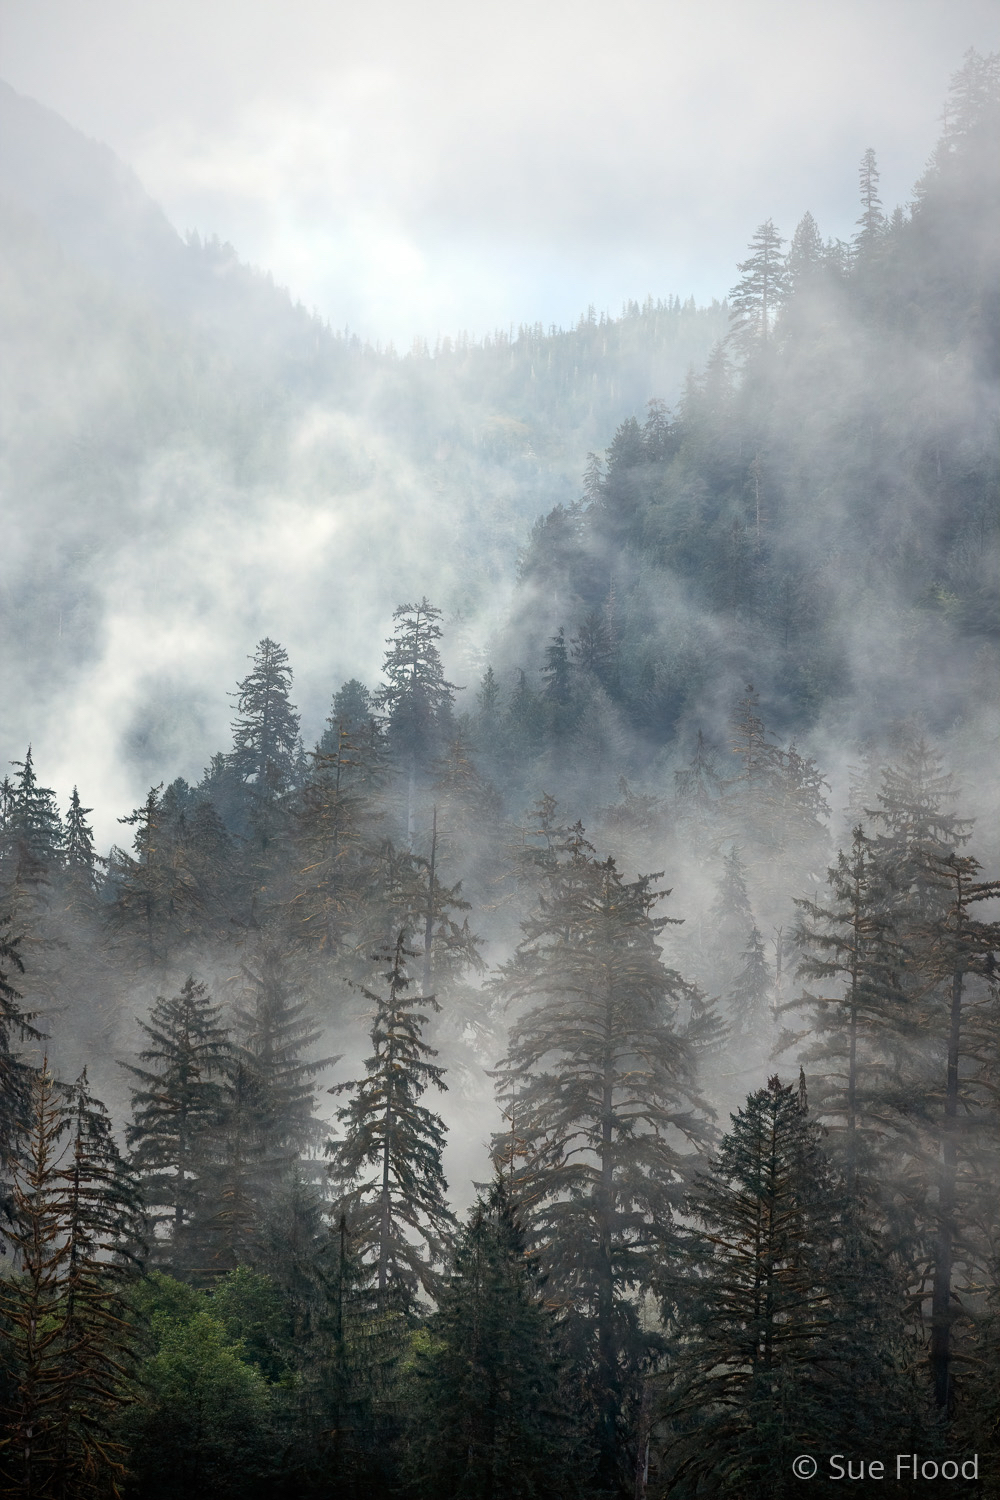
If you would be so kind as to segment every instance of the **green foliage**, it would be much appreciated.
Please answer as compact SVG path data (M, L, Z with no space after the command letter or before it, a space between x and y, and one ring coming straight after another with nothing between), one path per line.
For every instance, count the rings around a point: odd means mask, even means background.
M438 1306L427 1335L415 1341L411 1377L414 1393L410 1416L407 1464L416 1494L434 1500L533 1500L537 1496L579 1495L588 1468L587 1455L575 1430L559 1359L557 1324L542 1300L544 1293L502 1178L498 1178L486 1198L480 1200L458 1239L451 1271L441 1287Z
M273 1472L273 1401L264 1375L244 1360L242 1347L231 1340L222 1322L203 1309L175 1319L161 1309L153 1318L157 1349L145 1359L138 1372L143 1395L129 1412L123 1429L131 1450L129 1493L147 1500L177 1500L197 1493L229 1498L264 1495Z

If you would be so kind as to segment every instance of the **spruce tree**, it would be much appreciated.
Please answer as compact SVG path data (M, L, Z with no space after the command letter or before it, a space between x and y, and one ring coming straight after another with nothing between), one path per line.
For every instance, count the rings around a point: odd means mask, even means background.
M315 1077L336 1058L309 1059L307 1054L320 1036L307 1001L293 1000L280 956L265 948L255 969L246 971L251 987L251 1004L236 1008L237 1035L230 1043L223 1090L217 1158L212 1177L216 1214L211 1230L217 1264L226 1269L259 1262L261 1225L287 1197L297 1176L309 1176L312 1158L314 1178L320 1169L314 1155L323 1137L323 1126L315 1116Z
M449 1274L442 1284L427 1343L419 1347L414 1372L416 1402L411 1417L408 1465L415 1494L437 1500L531 1500L538 1495L577 1495L586 1474L586 1456L576 1443L560 1365L557 1323L544 1302L544 1290L535 1264L527 1254L525 1236L501 1176L477 1204L458 1239Z
M898 1442L913 1412L905 1375L899 1300L876 1242L862 1220L848 1210L821 1147L822 1129L809 1119L802 1076L797 1090L774 1077L737 1112L716 1156L687 1198L691 1220L684 1260L663 1269L675 1335L657 1412L663 1441L662 1470L671 1497L730 1493L754 1500L798 1494L800 1485L790 1466L798 1453L877 1450L878 1441Z
M741 965L732 980L728 993L736 1036L759 1044L767 1038L771 1025L775 977L766 955L763 938L754 922L748 934Z
M394 634L387 644L383 670L386 682L373 696L374 704L386 714L390 747L410 777L428 767L447 739L456 687L446 680L437 643L441 638L441 612L424 597L418 604L403 604L394 611Z
M299 736L299 718L289 699L292 676L287 653L277 642L266 637L260 641L253 657L253 670L239 683L236 694L237 717L233 722L233 747L228 763L244 783L252 786L258 799L266 801L292 783Z
M906 954L895 933L892 917L893 889L873 843L860 824L854 830L850 853L840 852L827 877L832 901L797 900L801 918L793 939L802 955L798 975L823 989L817 994L810 990L791 1005L808 1007L808 1044L802 1059L821 1075L814 1089L814 1107L831 1134L832 1150L844 1168L849 1195L858 1191L859 1174L867 1192L876 1191L886 1163L886 1139L898 1141L909 1103L900 1091L900 1063L907 1036L913 1036L914 1018L901 981Z
M150 1044L138 1055L148 1067L126 1066L139 1083L132 1091L132 1119L126 1133L132 1164L140 1179L152 1234L151 1249L156 1258L165 1259L179 1275L205 1271L211 1261L212 1247L204 1241L204 1226L213 1208L214 1172L225 1100L224 1083L230 1069L232 1052L228 1030L220 1023L221 1008L213 1004L205 986L189 976L177 997L158 997L147 1023L139 1023Z
M29 1126L34 1069L15 1048L16 1043L40 1042L43 1034L32 1024L36 1017L20 1008L21 995L10 982L11 972L23 973L24 966L19 953L20 937L11 937L9 918L0 917L0 1227L11 1213L10 1190L11 1175L19 1159L24 1136Z
M361 985L361 992L376 1009L371 1035L373 1049L363 1078L335 1086L330 1092L350 1098L337 1112L343 1135L327 1147L331 1155L330 1173L359 1255L374 1279L380 1301L411 1306L421 1289L433 1296L438 1282L437 1269L451 1238L454 1218L445 1201L446 1184L440 1162L446 1133L441 1118L417 1102L429 1085L444 1090L443 1069L427 1060L437 1054L420 1037L428 1016L414 1007L440 1008L433 996L408 996L407 961L419 956L405 946L405 931L400 931L393 949L375 956L374 962L388 962L382 994Z
M740 280L730 293L731 325L730 339L747 355L765 348L773 336L775 322L788 290L786 263L780 249L784 242L769 218L757 228L748 248L753 253L737 267L741 274Z
M611 860L598 861L580 833L569 854L548 869L537 912L523 924L524 939L498 978L498 990L522 1011L512 1028L507 1056L498 1070L519 1158L510 1187L524 1205L527 1228L555 1295L573 1312L583 1341L601 1493L616 1494L630 1468L627 1434L637 1393L639 1372L650 1347L638 1324L634 1292L650 1284L658 1260L671 1244L673 1210L693 1161L681 1144L699 1145L707 1135L706 1110L695 1089L695 1043L682 1033L679 1009L697 1010L698 992L663 963L657 937L668 919L653 915L659 897L649 875L626 883Z
M53 790L40 785L34 767L30 744L23 762L13 762L20 772L13 785L6 819L5 838L13 862L9 877L22 885L31 886L48 880L59 862L62 848L63 828Z
M15 1178L15 1215L8 1237L18 1258L20 1274L2 1286L0 1332L19 1382L9 1443L2 1460L13 1493L77 1500L120 1492L125 1453L114 1432L117 1415L132 1398L131 1378L135 1344L127 1298L128 1284L135 1279L141 1215L136 1183L118 1153L105 1107L89 1091L85 1072L70 1090L58 1085L44 1064L33 1080L32 1116L24 1162Z

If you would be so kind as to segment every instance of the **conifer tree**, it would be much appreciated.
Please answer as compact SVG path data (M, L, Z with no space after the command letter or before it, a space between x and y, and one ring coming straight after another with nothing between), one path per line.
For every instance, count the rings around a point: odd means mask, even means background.
M454 1219L445 1201L446 1184L440 1163L446 1133L441 1118L417 1102L429 1085L444 1090L443 1070L427 1060L437 1054L420 1037L428 1016L414 1009L418 1005L440 1010L433 996L406 996L411 981L405 965L418 954L406 947L402 929L392 950L375 955L374 962L388 962L383 995L363 986L360 991L375 1006L371 1056L366 1061L366 1077L336 1086L330 1092L349 1095L349 1102L337 1111L343 1137L327 1146L332 1158L330 1170L359 1255L374 1278L379 1299L385 1304L395 1297L402 1306L411 1305L421 1288L432 1296L438 1283L436 1270L450 1241Z
M33 885L47 880L59 861L62 848L63 829L53 790L40 786L34 767L30 744L22 761L13 762L20 772L13 785L6 820L5 839L13 859L11 878L23 885Z
M252 986L252 1004L236 1009L237 1038L231 1041L223 1090L217 1159L212 1175L213 1193L217 1207L212 1236L217 1263L224 1268L257 1263L260 1226L290 1189L297 1175L309 1175L309 1161L322 1139L323 1127L315 1115L315 1077L336 1058L310 1060L306 1054L320 1037L307 1002L292 1000L280 956L265 948L256 971L246 971Z
M729 337L747 354L766 347L772 336L777 315L787 293L788 286L786 264L780 249L784 242L769 218L757 228L748 248L752 251L748 259L737 266L742 278L730 292L732 330Z
M678 1143L704 1141L707 1115L695 1088L695 1042L680 1031L678 1009L697 1006L698 992L662 962L658 935L668 919L652 915L658 899L650 875L625 883L612 860L598 861L580 832L569 854L548 869L537 912L523 924L524 936L518 952L499 974L498 989L509 1002L528 1007L515 1022L499 1075L521 1154L510 1187L524 1205L528 1231L555 1294L582 1320L600 1491L615 1494L628 1468L626 1433L637 1394L636 1379L649 1344L638 1327L634 1291L650 1284L658 1258L671 1242L671 1213L691 1164Z
M687 1209L697 1227L688 1235L686 1274L665 1266L665 1280L677 1334L658 1413L664 1438L663 1476L672 1497L716 1492L763 1500L799 1493L791 1461L800 1452L824 1453L898 1438L913 1415L903 1367L898 1300L872 1234L845 1208L820 1144L821 1128L809 1120L802 1076L797 1090L775 1079L748 1097L710 1166L689 1195Z
M85 821L92 810L81 805L77 787L74 786L65 819L62 837L62 847L64 878L71 892L75 892L80 899L91 897L96 891L98 858L95 850L92 827Z
M24 967L18 950L20 938L11 936L9 918L0 917L0 1227L10 1214L10 1180L21 1150L23 1138L29 1126L34 1070L15 1049L16 1043L39 1042L43 1036L32 1024L36 1017L20 1008L21 995L10 982L11 972L22 973Z
M224 1114L224 1081L230 1067L232 1053L228 1030L220 1023L221 1008L213 1004L205 986L189 977L175 998L158 997L148 1023L139 1023L150 1043L138 1056L148 1067L126 1066L139 1083L132 1091L132 1120L126 1131L133 1166L140 1179L152 1233L151 1251L181 1273L205 1270L212 1248L201 1241L206 1219L213 1205L213 1164L219 1152L218 1135Z
M253 670L239 683L236 694L237 716L233 723L233 748L228 762L243 782L253 787L258 800L267 801L293 782L299 734L299 718L289 699L292 675L287 652L276 642L265 636L259 643L253 658Z
M832 1133L832 1148L845 1173L848 1194L856 1194L860 1175L868 1193L877 1188L880 1169L884 1167L886 1140L898 1135L907 1109L899 1088L900 1053L914 1023L900 979L906 955L895 933L891 915L892 892L871 840L859 824L854 831L850 853L840 852L826 879L833 898L829 905L801 898L796 902L802 915L793 940L803 955L797 974L824 987L821 995L809 991L793 1005L805 1004L809 1011L809 1045L802 1058L820 1072L813 1096L817 1114Z
M763 938L756 924L752 923L743 953L741 966L733 978L729 992L735 1032L737 1037L759 1042L766 1038L770 1028L772 999L774 992L774 974L767 959Z
M879 173L874 150L868 147L863 156L859 168L859 184L862 213L857 222L859 229L855 242L858 252L864 254L869 253L885 227L885 217L878 194Z
M427 1345L419 1351L415 1368L416 1402L411 1428L408 1463L416 1493L434 1500L525 1500L543 1493L554 1496L579 1494L587 1459L573 1440L572 1418L561 1383L556 1323L543 1301L544 1292L502 1177L498 1177L487 1195L478 1202L459 1237L448 1278L442 1283Z
M403 604L394 611L394 633L387 645L383 669L386 683L374 694L373 701L387 716L389 744L411 773L426 768L440 749L447 734L456 687L446 680L437 643L441 639L440 612L424 598L417 604Z
M972 917L970 908L981 902L1000 899L1000 880L979 881L980 866L973 857L952 852L927 858L928 874L947 895L947 907L915 936L920 945L924 977L939 987L944 1075L934 1092L933 1156L938 1166L932 1264L930 1362L935 1404L944 1411L953 1406L954 1325L956 1321L955 1280L961 1266L967 1283L980 1281L994 1246L988 1235L984 1255L970 1222L965 1181L976 1174L962 1168L983 1144L977 1138L984 1123L980 1080L969 1064L976 1050L969 1032L970 990L977 980L995 980L1000 952L1000 921L985 922ZM993 1171L994 1190L1000 1193L1000 1173ZM988 998L992 1009L996 1006L996 992Z
M141 1213L136 1184L117 1151L106 1110L90 1092L85 1072L70 1090L56 1084L45 1064L33 1080L33 1114L25 1161L16 1178L14 1227L7 1235L17 1255L21 1274L2 1286L2 1333L19 1379L11 1442L5 1456L13 1492L74 1500L118 1493L124 1473L124 1449L114 1434L115 1417L132 1398L130 1379L135 1350L126 1293L134 1274Z

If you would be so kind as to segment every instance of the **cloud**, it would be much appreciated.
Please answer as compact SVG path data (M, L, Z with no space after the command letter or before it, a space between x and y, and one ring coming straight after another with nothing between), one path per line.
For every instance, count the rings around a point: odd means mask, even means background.
M6 68L9 79L108 141L134 166L180 227L221 233L336 323L406 344L413 332L482 331L514 321L569 322L588 301L615 307L628 295L723 295L750 231L770 215L787 230L808 207L827 233L848 234L856 217L854 168L868 144L880 152L886 201L905 199L933 143L946 81L969 44L986 51L1000 42L1000 19L991 0L865 0L830 6L777 0L748 6L736 0L528 5L522 0L499 9L435 0L416 8L393 0L361 8L299 0L281 9L262 3L142 7L111 0L81 8L70 0L39 0L33 8L7 6Z

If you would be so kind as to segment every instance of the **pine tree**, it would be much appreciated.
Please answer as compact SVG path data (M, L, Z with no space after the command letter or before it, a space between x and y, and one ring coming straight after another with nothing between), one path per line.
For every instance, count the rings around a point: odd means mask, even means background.
M285 649L268 637L259 642L253 658L253 670L239 683L236 695L237 717L233 723L233 748L228 762L244 783L253 787L257 799L266 802L292 784L299 736L299 718L288 698L293 676Z
M850 853L841 852L826 878L833 899L829 904L803 899L796 902L802 915L793 940L802 956L798 976L823 985L825 994L807 993L792 1005L807 1005L810 1025L804 1035L815 1038L802 1057L821 1073L813 1094L818 1114L832 1134L832 1147L845 1172L848 1194L855 1195L862 1179L866 1193L877 1192L880 1174L885 1168L887 1140L898 1139L908 1102L900 1094L900 1058L914 1021L900 979L907 955L895 934L891 913L892 892L872 841L860 825L854 830Z
M10 972L23 973L24 966L18 951L21 938L11 937L9 919L0 917L0 1052L0 1227L9 1216L11 1209L9 1186L12 1173L19 1159L23 1138L29 1127L34 1070L14 1048L15 1042L40 1042L43 1035L32 1024L36 1017L20 1008L22 997L9 981Z
M150 1044L138 1056L152 1067L127 1066L139 1084L132 1091L132 1120L126 1131L133 1166L140 1179L153 1236L151 1250L180 1273L204 1271L211 1259L211 1245L201 1242L206 1219L213 1208L213 1164L219 1149L218 1137L224 1110L224 1083L232 1057L228 1031L220 1022L221 1008L213 1004L205 985L195 982L192 975L173 999L158 997L148 1023L139 1023Z
M711 936L707 944L709 964L706 987L713 992L728 992L740 967L750 933L754 925L754 917L747 889L747 870L737 845L733 844L723 859L723 869L708 916L708 926Z
M742 964L732 980L729 993L736 1037L760 1043L768 1036L772 1020L771 1007L774 990L774 974L767 959L763 939L756 923L752 923L742 957Z
M374 694L373 703L387 715L390 748L400 758L411 775L428 767L447 738L456 687L446 680L437 643L441 638L441 611L424 598L417 604L403 604L394 611L393 618L396 623L384 660L385 684Z
M376 1009L371 1035L373 1047L364 1078L335 1086L332 1093L349 1095L349 1102L337 1111L343 1137L327 1146L332 1157L330 1171L359 1254L375 1279L378 1295L384 1303L394 1296L402 1306L411 1305L421 1288L432 1296L437 1285L436 1265L441 1260L451 1237L454 1219L445 1201L446 1184L440 1164L446 1130L439 1117L417 1102L429 1085L444 1090L443 1070L426 1059L437 1054L420 1037L427 1017L413 1008L418 1005L440 1009L433 996L406 996L410 981L405 965L418 954L406 947L402 929L393 949L376 956L374 962L387 962L384 995L362 986L361 991Z
M323 1126L315 1116L315 1077L337 1058L308 1059L306 1055L320 1036L307 1002L291 999L281 960L276 952L264 949L256 971L246 970L252 987L252 1005L236 1008L237 1039L231 1043L222 1103L217 1164L213 1173L213 1191L218 1207L212 1235L218 1265L228 1268L257 1262L260 1225L288 1191L297 1174L309 1174L309 1161L323 1137Z
M859 184L862 213L857 222L860 230L854 239L858 254L864 255L870 252L884 231L885 219L878 193L879 174L874 149L868 148L863 155L859 168Z
M3 1286L3 1333L19 1383L7 1474L15 1492L71 1500L118 1494L124 1474L124 1449L114 1435L115 1417L132 1398L130 1377L135 1354L126 1289L136 1276L134 1254L139 1247L140 1207L136 1184L117 1151L106 1110L89 1091L85 1072L68 1091L56 1083L44 1064L33 1083L33 1115L25 1164L15 1180L15 1227L7 1234L18 1257L21 1275Z
M686 1249L687 1270L664 1268L676 1337L658 1414L664 1436L663 1474L672 1497L716 1492L763 1500L799 1493L790 1463L798 1452L828 1453L836 1448L859 1452L906 1431L907 1391L900 1360L898 1303L875 1241L862 1222L847 1212L820 1145L822 1130L808 1118L802 1075L798 1090L773 1078L732 1117L732 1129L688 1198L687 1209L695 1224Z
M737 266L742 278L728 295L732 309L730 338L746 354L765 348L772 337L776 318L789 288L785 259L781 253L783 241L769 218L757 228L748 248L752 251L748 259Z
M583 1455L574 1450L571 1416L561 1385L556 1323L543 1302L544 1293L535 1264L527 1254L524 1234L501 1177L477 1204L458 1239L450 1273L442 1285L427 1344L419 1348L415 1369L416 1403L412 1418L408 1463L417 1495L445 1500L532 1500L536 1495L577 1495L583 1478Z
M659 897L648 875L627 884L611 860L598 861L580 834L569 855L548 869L537 913L522 925L525 935L517 954L501 972L497 987L509 1002L530 1006L514 1024L500 1077L521 1159L511 1178L511 1190L523 1204L530 1240L549 1274L552 1291L577 1317L586 1348L600 1491L615 1494L629 1468L625 1435L637 1394L637 1376L650 1345L639 1329L633 1292L650 1284L658 1257L671 1242L671 1213L691 1164L678 1143L701 1143L706 1134L705 1111L694 1086L695 1047L678 1029L678 1009L695 1006L697 991L663 963L657 937L667 920L652 915Z

